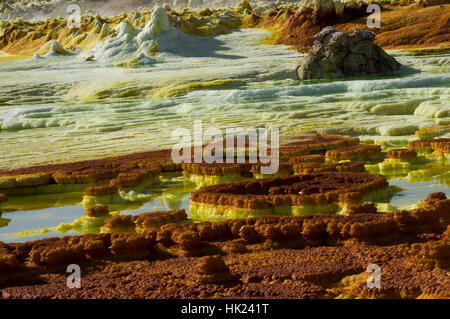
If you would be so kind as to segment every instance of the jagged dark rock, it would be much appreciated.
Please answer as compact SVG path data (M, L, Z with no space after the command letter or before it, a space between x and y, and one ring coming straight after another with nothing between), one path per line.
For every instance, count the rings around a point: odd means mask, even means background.
M372 74L385 74L390 73L396 70L400 67L400 63L378 46L374 44L375 34L369 31L360 29L356 29L352 34L348 34L338 31L332 27L327 27L314 36L314 42L313 47L306 57L301 61L297 67L297 72L300 80L316 79L333 77L348 76L360 76Z

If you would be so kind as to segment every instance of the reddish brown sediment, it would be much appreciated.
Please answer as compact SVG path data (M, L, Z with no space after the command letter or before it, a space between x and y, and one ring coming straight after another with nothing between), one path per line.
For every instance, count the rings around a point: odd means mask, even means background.
M292 175L293 173L292 165L290 163L286 162L279 162L278 165L278 169L276 173L276 174L281 175ZM253 164L251 170L252 174L255 175L261 174L262 170L262 167L266 167L269 165L267 164L263 164L259 163L257 164Z
M0 203L3 203L7 201L8 199L7 195L6 195L2 193L0 193Z
M135 228L135 220L136 220L138 216L136 215L119 215L117 216L111 217L106 219L103 228L109 231L115 231L113 230L118 229L122 230L125 229Z
M164 211L147 213L139 214L135 222L137 228L144 229L149 229L158 228L165 224L174 223L178 223L187 220L187 215L184 209L180 209L182 210Z
M131 169L130 171L126 172L119 173L117 177L111 179L108 185L92 186L86 187L84 191L84 196L90 196L97 197L114 195L118 194L119 190L123 189L127 189L137 187L147 181L151 179L159 176L162 170L161 166L157 166L150 168L145 168Z
M392 149L387 152L387 158L390 158L404 160L409 160L413 159L417 157L417 152L411 149Z
M336 135L330 135L326 136L302 136L294 138L296 141L279 146L279 152L281 160L289 160L289 163L279 162L279 170L287 174L292 173L292 167L288 164L293 164L299 162L321 162L324 160L322 155L318 154L309 155L312 153L322 152L323 153L328 150L346 146L358 144L359 138L349 138ZM267 165L259 162L255 164L250 164L247 158L244 163L215 163L211 164L205 163L182 164L182 169L188 173L204 175L216 175L221 176L234 174L238 174L244 177L249 177L249 170L254 174L259 174L262 166ZM245 148L248 149L249 143L248 138L245 141ZM224 148L226 144L226 140L217 142L217 143L223 143ZM297 158L291 160L294 155ZM236 146L236 137L234 142ZM269 148L269 156L271 151Z
M428 196L424 203L423 208L415 209L409 211L403 210L394 211L394 218L398 224L408 225L409 228L418 228L432 232L443 227L449 224L450 220L450 199L447 199L444 193L440 192L441 193L433 193Z
M435 268L440 268L447 269L450 265L450 241L444 241L437 243L413 244L411 248L414 252L412 257L408 261L407 265L412 268L423 270L425 269L429 270L433 270Z
M309 155L294 157L289 159L289 163L292 165L304 163L312 163L310 162L317 163L323 163L325 160L324 156L319 154L314 154L316 155Z
M279 16L285 16L282 21L287 18L282 27L278 37L274 44L281 44L290 45L298 47L307 47L312 45L312 37L324 27L341 23L345 23L355 19L369 15L366 11L368 5L364 3L359 3L355 5L344 5L342 13L337 14L334 6L327 7L323 6L317 10L312 6L305 7L294 12L289 8L274 8L269 11L263 19L273 21L272 24L276 24L280 23ZM272 16L278 17L274 22ZM264 20L261 24L265 24Z
M368 144L370 145L358 145L348 146L332 150L328 150L325 155L327 159L338 160L352 160L352 161L368 159L375 157L381 157L383 156L380 145Z
M279 152L280 154L280 158L286 158L297 157L311 154L320 152L325 153L325 151L340 148L347 146L356 145L360 142L358 138L349 138L336 135L328 135L326 136L309 136L299 137L297 141L293 142L280 146Z
M97 205L88 208L86 214L87 215L91 217L100 217L108 215L109 213L108 207L105 205Z
M359 205L349 205L347 209L347 213L348 215L365 214L373 214L377 213L377 209L374 203L363 203Z
M215 284L228 282L235 279L231 273L230 268L224 263L223 259L219 256L207 256L200 258L200 259L197 265L197 271L195 279L202 283L211 283Z
M248 177L251 176L250 171L253 164L247 163L193 163L183 163L182 166L183 171L190 174L207 175L215 175L219 176L232 175L240 175L244 177Z
M416 211L402 211L400 220L397 214L364 212L351 215L311 215L290 217L274 216L179 225L169 224L141 235L133 233L97 234L52 238L19 244L0 243L0 289L2 298L110 298L116 296L131 298L212 298L216 297L325 298L345 297L404 298L449 298L450 282L446 274L450 259L448 218L450 210L441 208L450 206L450 202L441 192L429 196L419 219ZM83 269L82 286L79 290L67 289L65 267L71 263L78 263ZM364 273L367 266L373 263L380 265L383 274L381 288L366 289L365 280L369 274ZM363 276L354 284L334 285L349 276ZM434 218L422 218L428 214Z
M444 236L447 241L450 241L450 225L448 225L446 231L444 232Z
M129 171L121 173L115 178L110 181L110 184L115 186L119 189L137 187L145 181L153 177L159 176L162 171L162 167L158 166L148 168L141 168L136 171Z
M118 193L118 190L116 186L110 185L100 185L102 186L97 186L87 187L84 192L85 197L86 196L94 196L99 197L103 196L114 195Z
M46 282L29 279L25 286L15 285L1 289L2 298L157 298L296 298L355 298L359 297L386 298L417 298L423 294L422 298L448 298L450 285L445 269L436 267L431 270L420 270L414 267L414 263L407 263L412 257L407 245L388 246L314 247L302 249L282 249L252 252L241 254L228 254L222 257L234 278L224 283L212 283L193 280L198 278L198 265L201 261L201 257L182 257L151 261L124 261L83 268L82 286L78 289L67 289L67 273L53 274ZM371 263L375 263L382 268L382 288L367 289L365 268ZM361 281L354 285L335 287L335 283L348 277L362 275ZM439 240L429 246L442 246Z
M173 163L170 157L170 150L159 150L112 157L96 160L40 166L35 166L17 169L0 171L0 188L5 188L9 189L19 187L53 184L78 184L111 182L111 186L115 185L120 188L125 187L131 187L139 185L142 181L163 171L169 171L180 170L181 166Z
M443 154L450 154L450 138L437 138L439 139L419 140L411 141L409 144L409 148L418 152L424 152L426 153L434 151Z
M137 215L120 215L105 219L104 229L111 231L132 228L139 228L145 230L162 227L160 226L171 223L178 223L187 220L187 216L185 210L181 209L182 210L164 211L160 211L148 213L144 213Z
M312 162L307 162L299 164L293 166L294 173L299 174L305 174L325 172L365 172L365 166L363 162L348 162L336 164L322 165Z
M133 168L146 167L153 167L156 163L160 163L162 165L167 164L171 157L171 150L158 150L154 151L142 152L119 156L109 157L101 159L59 164L54 164L39 166L34 166L9 170L0 170L0 176L11 176L24 175L38 173L54 173L58 171L63 172L76 172L80 174L87 172L93 172L102 169L110 169L117 168L122 171L126 172Z
M388 185L385 178L378 175L372 175L363 173L345 172L330 172L271 178L216 185L201 188L191 194L191 202L219 205L229 205L235 207L254 209L266 208L278 206L317 205L338 202L349 203L361 201L362 197L372 192L385 189Z
M323 6L317 11L311 6L306 8L294 10L290 8L274 8L262 14L258 22L257 26L268 29L274 32L271 43L291 45L301 52L306 52L311 48L314 36L325 26L334 26L337 30L350 34L357 28L366 29L376 34L375 44L387 48L402 48L406 49L417 48L425 48L440 45L448 45L450 41L450 26L448 22L450 18L450 5L443 0L439 0L432 5L421 6L415 3L406 2L402 5L396 5L382 4L381 17L382 24L381 28L368 28L366 16L370 14L366 12L367 4L346 4L342 13L338 15L334 6L327 7Z
M256 175L261 173L261 167L269 165L267 164L263 164L258 159L258 163L250 163L247 158L245 163L191 163L193 164L185 163L182 164L182 168L185 173L198 175L215 176L225 176L236 175L240 176L244 178L250 178ZM278 162L278 169L277 173L281 173L285 175L289 175L292 174L292 167L289 163L285 162Z

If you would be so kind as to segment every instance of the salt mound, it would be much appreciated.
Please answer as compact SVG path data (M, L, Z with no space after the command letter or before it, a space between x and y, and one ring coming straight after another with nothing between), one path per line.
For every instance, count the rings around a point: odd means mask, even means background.
M218 41L209 41L203 37L186 33L180 28L173 25L179 25L175 22L171 25L169 16L165 10L160 6L155 8L147 24L141 29L136 28L128 21L123 21L116 26L115 30L103 39L99 40L95 48L84 53L81 59L85 61L95 61L105 63L114 63L114 64L127 62L132 59L140 59L138 62L150 63L150 60L141 59L145 56L149 58L157 55L162 60L190 56L208 56L213 51L217 50L219 46ZM217 18L226 25L227 23L226 15L218 15Z
M142 30L136 29L127 21L123 21L115 27L115 32L109 35L104 42L100 40L93 50L87 52L83 57L84 61L88 57L93 57L89 59L102 62L123 61L125 62L130 59L137 58L141 62L150 63L149 58L145 59L145 55L153 55L159 51L158 36L162 33L166 33L170 31L170 23L168 14L161 6L157 6L154 10L149 21ZM102 28L106 25L104 24Z
M71 55L74 53L72 52L67 50L58 42L54 40L52 40L47 42L43 45L41 47L38 51L37 54L39 54L39 56L50 56L67 55Z

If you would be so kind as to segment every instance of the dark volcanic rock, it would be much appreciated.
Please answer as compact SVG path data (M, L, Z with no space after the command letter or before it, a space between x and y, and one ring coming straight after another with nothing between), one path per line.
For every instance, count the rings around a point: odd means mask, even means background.
M384 74L392 72L396 70L400 67L400 63L390 56L382 49L374 43L375 36L372 32L360 29L356 29L352 34L348 34L338 31L332 27L327 27L314 36L314 43L313 47L306 57L301 61L297 67L297 71L298 75L301 80L316 79L327 77L352 76L361 76L371 74Z

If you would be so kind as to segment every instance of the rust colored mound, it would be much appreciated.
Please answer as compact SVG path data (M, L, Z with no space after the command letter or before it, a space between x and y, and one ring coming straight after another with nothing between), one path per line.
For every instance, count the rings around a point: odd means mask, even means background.
M347 209L347 213L348 215L365 214L373 214L377 212L377 210L376 206L372 203L364 203L360 205L350 205Z
M289 163L292 165L307 163L323 163L325 160L324 156L319 154L315 154L317 155L309 155L294 157L289 160Z
M450 281L447 274L450 260L449 224L450 202L441 192L429 195L422 210L400 211L393 214L364 212L349 216L337 215L315 215L288 217L274 216L180 225L172 224L142 234L126 233L87 235L45 239L21 244L7 244L0 242L0 297L5 298L210 298L218 297L269 298L450 298ZM66 265L75 262L83 268L82 285L80 289L67 289ZM367 288L365 268L374 263L380 266L383 274L380 288L371 289Z
M415 151L420 152L424 152L426 153L435 151L436 152L443 154L450 154L450 138L437 138L439 139L419 140L411 141L409 144L409 148Z
M381 14L381 28L367 28L367 4L346 5L342 14L336 15L335 8L315 10L311 7L298 10L294 13L291 9L284 9L274 8L262 17L259 22L259 26L277 30L277 36L274 40L274 44L284 44L293 46L301 52L306 52L311 48L314 35L321 31L322 27L331 26L342 32L351 33L357 28L373 31L376 35L375 45L386 48L397 48L426 47L450 44L450 4L440 1L439 5L421 5L416 3L403 5L387 5L383 4Z
M230 268L224 263L223 259L219 256L206 256L199 259L197 266L197 272L196 277L199 282L204 283L212 283L216 284L231 281L234 279L230 271Z
M373 175L362 173L344 172L332 173L320 173L261 179L210 186L201 188L197 191L191 194L191 201L201 203L217 205L228 205L236 207L255 209L279 206L316 205L337 202L344 202L348 203L361 201L362 197L371 192L384 189L388 186L386 179L378 175Z
M103 185L101 186L97 186L87 187L84 192L85 197L86 196L97 196L99 197L104 196L113 195L118 193L118 190L116 186L110 185Z
M365 172L365 166L363 162L348 162L336 164L320 165L316 163L310 162L299 164L293 166L293 171L297 174L306 174L324 172Z
M42 166L35 166L17 169L0 171L0 188L11 188L52 184L80 184L102 182L106 182L110 181L112 186L116 186L119 188L136 186L150 176L158 174L162 171L172 171L180 169L179 165L174 164L171 160L170 154L170 150L159 150L154 151L138 153L122 156L110 157L98 160L94 160L61 164L48 165Z
M170 155L171 150L157 150L153 151L143 152L120 156L108 157L102 159L76 162L59 164L55 164L39 166L34 166L23 168L8 170L4 170L0 171L0 176L7 176L24 175L38 173L53 173L58 171L77 172L83 173L85 170L94 171L95 169L106 168L114 168L112 167L122 168L123 170L132 168L149 166L153 167L155 163L160 163L167 164L166 160L170 160L171 153ZM129 167L120 167L124 165Z
M379 145L375 145L369 144L371 145L358 145L343 147L338 149L332 150L328 150L325 155L328 158L334 160L350 160L354 161L363 159L362 160L374 157L382 157L381 147Z
M86 214L91 217L100 217L108 215L109 213L108 207L105 205L97 205L95 206L89 207Z
M108 230L116 230L132 228L138 228L146 230L160 227L163 225L171 223L176 223L187 220L187 216L184 209L180 210L166 211L160 211L148 213L144 213L137 215L120 215L106 219L104 227Z
M347 146L356 145L360 142L358 138L349 138L336 135L328 135L326 136L306 136L298 138L297 141L293 142L280 146L279 152L280 154L280 158L285 158L298 157L312 154L323 153L328 150L331 150Z
M0 203L6 202L8 199L7 195L0 193Z
M274 10L286 10L283 16L288 16L287 20L283 25L281 29L281 36L274 42L277 44L281 44L292 45L301 47L312 45L312 37L324 27L350 21L357 18L363 17L369 15L366 11L368 5L363 3L359 3L355 5L344 5L342 12L338 13L334 6L330 7L321 6L318 10L311 6L300 9L294 13L291 9L282 9L274 8L263 19L269 20L271 16L275 14ZM281 16L281 12L276 12L277 16Z
M409 149L392 149L387 152L387 157L390 158L396 159L407 160L413 159L417 157L417 153L413 150Z
M253 164L247 163L229 163L231 164L223 163L214 163L210 164L206 163L183 163L182 166L183 171L190 174L207 175L216 175L218 176L233 175L237 174L242 176L247 177L251 176L250 171Z
M309 163L314 162L319 163L324 161L323 155L317 154L309 154L320 152L324 154L326 150L358 144L360 139L354 138L348 138L336 135L330 135L326 136L302 136L295 138L296 141L285 144L279 147L280 160L289 160L289 163L283 162L279 162L279 170L286 174L292 174L292 165L305 162ZM252 174L259 174L261 166L267 165L259 162L252 165L246 157L245 163L182 163L182 170L188 173L203 175L216 175L220 176L237 174L246 177L251 177ZM244 147L248 152L249 140L246 138ZM221 144L226 147L226 140L217 142ZM233 144L236 145L236 137Z

